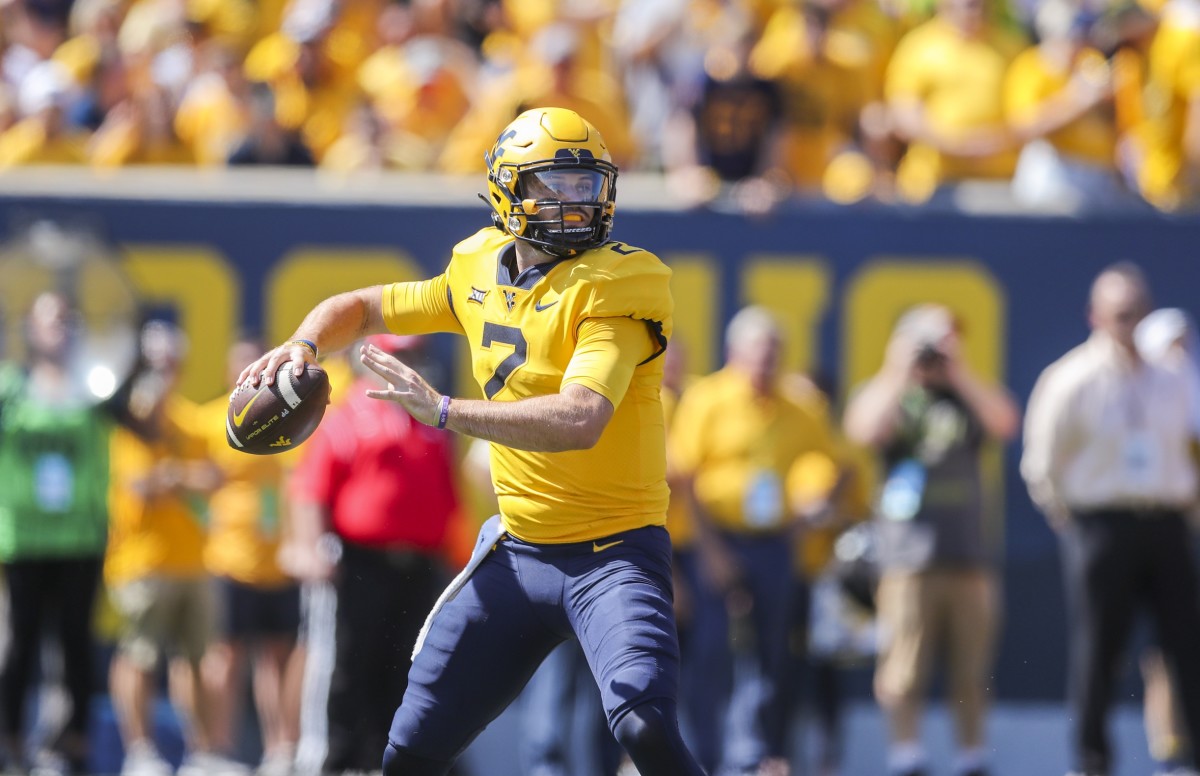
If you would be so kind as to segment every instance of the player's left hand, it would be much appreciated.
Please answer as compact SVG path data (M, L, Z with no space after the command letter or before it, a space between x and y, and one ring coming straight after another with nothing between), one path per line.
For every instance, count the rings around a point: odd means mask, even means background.
M360 359L363 364L388 382L387 390L369 390L365 393L372 398L396 402L405 408L413 418L427 425L437 424L441 394L435 390L413 369L392 355L372 345L362 345L360 349Z

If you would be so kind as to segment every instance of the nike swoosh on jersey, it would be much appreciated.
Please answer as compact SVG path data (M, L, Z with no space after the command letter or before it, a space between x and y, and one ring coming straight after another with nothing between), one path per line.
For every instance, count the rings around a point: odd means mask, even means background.
M255 394L242 409L241 411L235 414L233 419L236 427L240 427L246 416L251 406L256 402L257 398L262 395L261 392Z
M540 301L535 304L535 311L540 312L553 306L560 301L556 299L552 302L543 305Z
M618 540L613 542L601 545L594 542L593 545L593 552L596 553L601 552L617 545L622 544L624 540Z

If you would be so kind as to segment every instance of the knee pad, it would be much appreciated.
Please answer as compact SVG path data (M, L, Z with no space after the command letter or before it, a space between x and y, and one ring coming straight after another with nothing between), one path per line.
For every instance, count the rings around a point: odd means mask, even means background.
M399 747L390 742L385 748L383 759L383 776L445 776L451 768L451 764L437 761L414 754L405 747Z

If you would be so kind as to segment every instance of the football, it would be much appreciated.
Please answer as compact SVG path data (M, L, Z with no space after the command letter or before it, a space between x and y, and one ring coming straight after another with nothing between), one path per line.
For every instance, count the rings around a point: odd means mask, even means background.
M264 455L278 454L296 448L313 433L321 421L330 398L330 383L326 373L320 366L308 364L300 376L295 376L290 362L279 367L273 386L261 381L257 389L246 383L238 386L230 396L226 425L228 443L232 448L249 454Z

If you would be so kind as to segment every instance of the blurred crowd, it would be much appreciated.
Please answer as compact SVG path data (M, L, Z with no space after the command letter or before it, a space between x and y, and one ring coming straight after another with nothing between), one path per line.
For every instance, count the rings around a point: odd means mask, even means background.
M8 601L5 656L0 672L0 740L6 773L81 774L98 767L90 698L108 690L121 737L124 776L276 776L377 771L391 715L405 689L410 649L441 586L470 554L474 530L496 508L486 449L415 422L397 405L365 397L374 378L337 353L324 361L334 386L333 402L314 437L282 456L249 456L227 445L228 398L193 405L176 390L188 341L172 323L153 319L141 329L139 366L108 402L94 406L66 368L81 331L74 299L48 290L26 312L23 355L0 368L0 555ZM955 774L988 774L987 707L1002 611L997 544L985 526L998 500L986 473L985 450L1017 436L1022 413L1008 391L971 371L954 315L931 303L912 308L897 320L880 369L838 409L836 388L780 369L787 333L766 309L746 306L731 319L725 334L725 366L709 376L689 376L683 340L668 349L664 381L676 611L682 652L680 710L687 743L710 773L784 776L794 753L797 714L817 722L816 774L840 773L843 671L870 668L890 739L882 772L897 776L929 774L920 722L933 677L943 674L959 746ZM1200 729L1200 595L1186 514L1196 506L1200 394L1196 326L1183 310L1151 310L1148 284L1136 266L1119 263L1098 275L1087 304L1092 336L1045 371L1028 406L1021 474L1060 538L1067 586L1071 710L1078 776L1105 776L1113 766L1104 723L1136 611L1147 608L1157 624L1155 645L1144 654L1148 742L1164 776L1188 775ZM565 644L539 669L521 700L521 772L549 776L568 774L581 749L591 774L631 774L600 713L598 692L575 644ZM385 335L369 340L441 384L448 373L426 339ZM29 717L31 695L44 680L66 687L68 711L49 734ZM168 761L153 711L159 696L168 697L184 732L183 762ZM229 350L229 384L264 347L247 336ZM47 631L59 647L55 661L39 646ZM248 757L244 732L260 731ZM244 709L252 686L255 715Z
M104 169L141 164L318 166L341 175L384 169L482 173L482 153L509 121L528 106L571 107L598 126L621 170L661 172L684 200L758 214L793 196L916 204L951 195L963 181L1011 182L1011 197L1032 208L1137 207L1140 202L1168 211L1192 208L1200 188L1200 0L876 0L9 0L0 3L0 170L29 163L82 164Z

